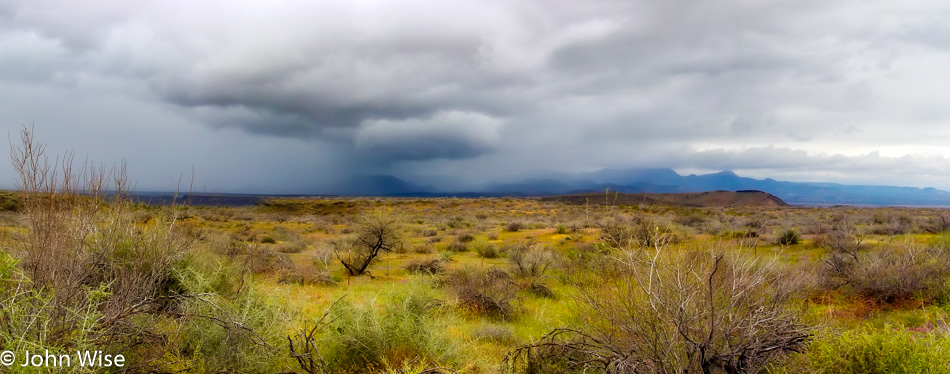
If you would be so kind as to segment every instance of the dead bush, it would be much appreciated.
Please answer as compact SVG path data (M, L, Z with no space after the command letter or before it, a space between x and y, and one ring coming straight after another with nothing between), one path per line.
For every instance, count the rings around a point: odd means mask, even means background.
M299 253L305 250L307 246L302 240L293 240L293 241L278 243L275 247L276 251L283 253Z
M544 246L536 239L527 239L509 249L508 260L514 273L520 277L543 277L555 263L556 259L555 253Z
M708 248L676 251L662 246L652 250L628 251L619 259L603 262L600 271L593 273L578 273L574 279L580 290L580 315L585 317L583 326L556 329L538 341L513 350L504 360L512 371L529 373L546 372L664 373L758 372L774 354L799 349L810 332L799 323L800 310L787 307L793 293L781 275L771 271L770 263L742 257L732 252L712 251Z
M261 245L251 242L245 242L245 255L244 260L245 266L252 274L276 273L294 268L293 264L285 254L275 251L271 246Z
M147 370L159 359L175 355L169 326L194 326L203 321L210 321L229 333L240 327L249 337L255 333L248 326L232 323L228 314L215 303L216 296L188 282L194 274L192 252L196 241L206 238L188 234L180 218L190 212L178 204L158 209L137 205L129 196L124 164L110 169L87 164L74 165L71 154L49 163L43 146L34 142L31 130L23 129L22 145L10 147L13 164L20 177L17 186L22 191L24 227L15 233L14 247L4 251L0 288L0 317L6 348L18 350L46 350L99 349L137 356L136 370ZM227 238L217 237L210 246L230 246ZM141 214L141 209L149 209L148 214Z
M464 252L468 251L468 247L465 243L459 242L452 242L454 243L450 243L446 246L446 250L452 252Z
M637 219L631 224L626 224L614 222L602 223L599 226L601 233L601 241L614 248L627 248L660 246L679 241L672 229L667 225L663 225L651 219Z
M430 259L426 260L415 260L408 263L404 268L413 273L438 274L442 273L444 269L444 263L439 259Z
M843 288L863 297L873 299L880 303L893 303L914 298L929 300L942 297L944 280L950 275L950 253L940 248L923 246L909 241L900 244L883 246L862 250L840 250L830 253L824 261L826 265L826 286L834 289Z
M486 315L494 318L507 319L514 315L515 309L512 304L515 300L517 288L511 280L509 275L500 269L493 268L486 271L482 271L471 269L463 269L446 275L443 279L443 284L457 297L460 304L478 314Z
M546 285L539 280L530 277L527 281L522 284L522 288L532 294L541 297L550 299L554 299L555 295L553 291Z
M939 214L936 216L932 216L928 218L926 222L922 226L922 231L935 234L942 233L950 231L950 215L946 214Z

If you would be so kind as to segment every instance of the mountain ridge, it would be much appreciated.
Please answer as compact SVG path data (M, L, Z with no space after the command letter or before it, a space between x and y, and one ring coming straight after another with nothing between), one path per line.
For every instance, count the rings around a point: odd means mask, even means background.
M689 193L723 190L729 191L754 190L767 192L790 204L836 205L841 204L895 206L950 206L950 192L930 187L923 188L881 185L853 185L825 182L799 182L779 181L771 178L757 179L739 176L729 169L714 173L682 175L670 168L606 168L597 171L577 173L557 172L550 171L524 178L488 184L484 187L461 191L449 191L437 189L431 186L422 187L393 176L354 177L347 181L336 194L354 196L463 196L467 197L488 196L542 196L602 192L607 189L621 193ZM371 183L373 188L359 185L367 180L386 183Z
M726 191L714 191L683 193L641 193L623 194L619 193L613 194L594 193L561 195L542 197L541 201L556 201L579 205L583 204L602 205L608 204L615 205L659 205L693 207L786 207L791 206L774 195L765 192L754 190Z

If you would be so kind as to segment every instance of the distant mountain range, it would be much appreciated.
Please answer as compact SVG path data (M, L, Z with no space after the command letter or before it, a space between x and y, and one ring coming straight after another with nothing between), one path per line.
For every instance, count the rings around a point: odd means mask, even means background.
M785 207L790 205L775 196L765 192L753 190L727 191L715 191L684 193L634 193L630 194L624 193L587 193L559 195L542 197L543 201L557 201L571 204L584 205L629 205L667 206L706 207L759 207L764 208Z
M623 193L679 193L724 190L732 191L747 190L758 190L767 192L791 204L809 204L828 205L843 204L868 205L950 206L950 192L929 188L870 185L848 185L832 183L779 181L769 178L763 180L741 177L730 171L699 175L683 176L668 168L631 168L627 169L603 169L595 172L575 173L548 172L538 177L493 184L473 191L441 191L431 186L421 186L393 176L386 175L352 177L339 185L330 193L342 195L363 196L544 196L579 193L603 192L607 189Z

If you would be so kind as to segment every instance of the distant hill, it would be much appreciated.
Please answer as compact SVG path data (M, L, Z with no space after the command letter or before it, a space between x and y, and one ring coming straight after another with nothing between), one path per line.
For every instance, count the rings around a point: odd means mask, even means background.
M766 191L791 204L808 204L831 205L839 204L933 206L950 206L950 192L929 188L865 185L847 185L834 183L777 181L771 178L762 180L738 176L733 171L723 171L711 174L682 176L671 169L632 169L604 169L595 172L581 173L557 173L542 179L528 179L490 186L487 191L497 195L507 193L517 196L533 195L542 196L591 192L602 192L607 189L623 193L680 193L725 190L753 190Z
M766 192L753 190L743 190L739 191L714 191L690 193L588 193L542 197L542 201L557 201L571 204L614 205L652 205L702 207L785 207L790 205L777 197Z
M444 190L388 175L368 175L352 177L344 180L331 189L320 191L321 195L400 197L453 197L548 196L574 194L599 194L602 199L605 190L627 194L650 193L652 197L658 194L676 194L715 191L764 191L789 204L837 205L842 204L884 206L950 206L950 192L931 188L866 185L850 185L816 182L792 182L742 177L731 171L724 171L708 174L683 176L671 169L657 168L629 168L625 169L604 169L592 172L572 173L551 171L534 173L526 178L490 184L483 188L458 191ZM260 199L260 195L222 194L194 194L191 198L196 205L251 205ZM141 194L134 194L145 202L166 203L172 200L174 194Z

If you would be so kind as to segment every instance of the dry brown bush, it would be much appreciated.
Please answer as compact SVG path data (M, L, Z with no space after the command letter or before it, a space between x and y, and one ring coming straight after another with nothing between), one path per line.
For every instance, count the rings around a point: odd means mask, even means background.
M509 248L507 252L508 260L513 272L520 277L544 277L556 262L557 257L555 252L547 248L536 239L532 238L523 240L523 241Z
M452 293L456 295L460 304L476 313L502 319L507 319L513 316L515 312L514 302L516 297L517 287L512 281L507 273L497 268L493 268L486 271L481 271L473 269L462 269L446 275L442 282Z
M917 298L927 300L943 297L945 280L950 274L950 253L941 248L923 246L906 240L902 243L864 249L859 243L852 242L850 247L832 251L825 259L826 269L825 276L827 288L849 290L862 297L873 299L878 302L891 304L910 299Z
M444 271L444 263L439 259L430 259L426 260L415 260L408 263L405 267L408 271L413 273L440 274Z
M549 372L597 372L614 373L757 372L774 355L800 347L810 332L799 323L799 310L788 306L794 292L782 275L772 272L770 264L729 252L705 249L679 251L657 245L653 250L625 251L621 257L600 263L599 272L578 273L574 280L579 285L581 310L578 315L586 317L582 325L554 330L537 342L523 346L509 354L506 361L511 371L528 373Z

